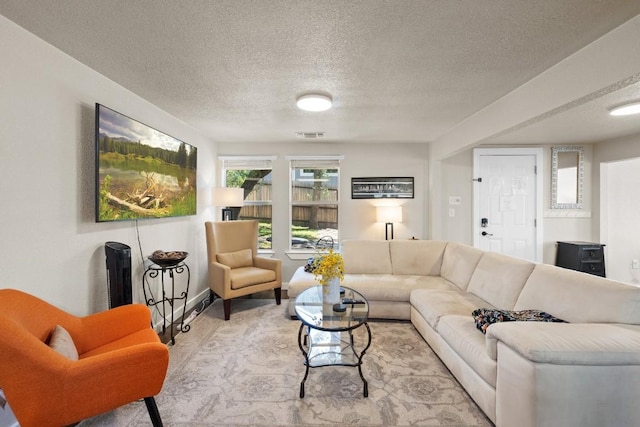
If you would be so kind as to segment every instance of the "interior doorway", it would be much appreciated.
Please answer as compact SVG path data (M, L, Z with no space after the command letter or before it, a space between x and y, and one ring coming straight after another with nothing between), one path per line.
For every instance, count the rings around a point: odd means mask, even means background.
M473 228L473 245L478 248L536 262L542 262L542 205L543 201L542 190L542 164L543 152L542 148L474 148Z

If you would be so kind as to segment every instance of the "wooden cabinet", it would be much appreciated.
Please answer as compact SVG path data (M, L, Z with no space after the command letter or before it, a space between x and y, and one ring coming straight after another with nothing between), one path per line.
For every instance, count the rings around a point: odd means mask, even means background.
M588 273L599 276L605 277L604 244L575 241L558 241L557 247L556 265L562 267Z

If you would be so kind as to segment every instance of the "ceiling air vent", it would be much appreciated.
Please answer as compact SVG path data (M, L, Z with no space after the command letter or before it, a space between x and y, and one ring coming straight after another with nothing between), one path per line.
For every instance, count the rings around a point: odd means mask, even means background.
M319 131L321 132L296 132L296 136L299 138L306 139L315 139L322 138L325 136L325 132Z

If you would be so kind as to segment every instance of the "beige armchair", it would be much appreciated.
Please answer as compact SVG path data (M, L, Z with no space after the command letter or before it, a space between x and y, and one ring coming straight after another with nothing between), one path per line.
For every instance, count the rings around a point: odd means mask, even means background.
M229 320L231 309L231 299L259 292L274 289L276 304L281 305L281 260L257 257L258 229L258 222L254 220L241 220L237 221L205 222L208 257L209 286L212 293L223 299L225 320Z

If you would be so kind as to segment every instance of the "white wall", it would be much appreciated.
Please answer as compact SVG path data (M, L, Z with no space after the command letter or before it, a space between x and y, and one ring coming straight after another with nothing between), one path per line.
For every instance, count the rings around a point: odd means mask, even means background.
M104 243L111 240L129 244L132 248L134 297L138 303L143 301L141 294L142 258L157 249L189 251L187 261L192 273L190 295L194 298L207 290L203 222L213 214L206 206L208 201L206 187L210 187L215 165L215 146L211 141L170 115L42 41L0 15L0 118L0 228L0 288L16 288L38 296L76 315L82 315L108 308ZM198 147L198 216L138 221L143 254L139 253L134 222L96 223L94 211L94 106L96 101Z
M545 147L544 172L544 203L545 217L543 223L544 229L543 246L543 262L547 264L555 264L557 248L557 241L576 241L599 242L594 239L592 231L593 215L593 198L594 192L593 165L593 145L581 145L583 149L584 163L584 177L583 208L579 210L550 210L551 202L551 147Z
M314 141L313 142L273 144L254 144L218 143L218 155L277 155L273 168L273 213L274 257L283 260L283 281L287 282L298 266L302 265L303 261L293 260L287 255L289 227L289 163L284 156L291 155L343 155L340 172L340 204L339 217L340 239L384 239L384 224L376 223L374 200L351 200L351 177L375 177L414 176L415 198L398 201L403 207L403 222L394 225L394 235L395 239L425 238L427 218L426 211L427 145L413 143L388 145L382 144L325 143ZM391 204L390 199L384 202Z
M605 249L607 256L607 276L612 279L635 284L640 284L640 269L632 269L632 260L640 260L640 197L634 197L640 187L640 158L608 163L603 164L603 173L602 190L607 201L602 208L602 217L603 229L607 229L606 236L607 245ZM617 208L624 205L623 209Z
M613 279L635 284L640 284L640 270L631 268L631 260L640 258L640 199L637 194L640 183L640 134L599 143L594 148L594 181L599 197L594 199L594 204L598 207L596 219L594 226L594 235L598 235L602 243L606 243L605 252L607 276Z
M442 202L440 215L442 219L440 239L460 242L469 245L473 244L472 228L473 212L473 167L473 150L467 150L442 161L441 166L442 176L440 185ZM460 197L460 205L449 205L449 196ZM449 209L453 209L454 217L449 216Z

